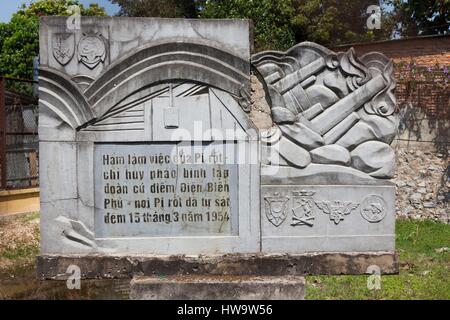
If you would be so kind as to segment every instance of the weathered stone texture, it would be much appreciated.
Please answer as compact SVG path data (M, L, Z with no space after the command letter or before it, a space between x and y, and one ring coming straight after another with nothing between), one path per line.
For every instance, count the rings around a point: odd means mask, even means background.
M70 265L75 264L81 268L81 279L104 278L131 278L135 276L174 275L224 275L247 276L302 276L312 274L365 274L370 264L379 266L382 274L393 274L398 273L398 255L394 252L367 252L365 253L319 253L297 254L238 254L216 255L174 255L170 256L140 255L117 256L111 255L42 255L37 257L37 278L42 279L64 280L68 278L67 269Z
M393 181L396 185L396 216L400 218L423 219L427 218L446 223L450 223L449 191L450 187L450 183L448 175L448 159L445 155L434 150L418 146L412 147L399 146L395 147L397 163L397 171Z
M131 282L131 287L130 298L137 300L305 300L305 278L296 276L288 276L278 277L268 276L264 277L248 276L179 276L175 277L140 277L134 278Z

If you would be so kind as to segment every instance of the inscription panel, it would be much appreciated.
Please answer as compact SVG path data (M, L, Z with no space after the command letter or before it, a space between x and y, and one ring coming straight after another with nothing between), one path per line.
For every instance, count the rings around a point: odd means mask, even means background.
M230 235L238 235L238 168L236 162L236 143L228 143L165 143L135 144L107 143L95 144L94 151L95 211L95 238L136 237L160 237Z

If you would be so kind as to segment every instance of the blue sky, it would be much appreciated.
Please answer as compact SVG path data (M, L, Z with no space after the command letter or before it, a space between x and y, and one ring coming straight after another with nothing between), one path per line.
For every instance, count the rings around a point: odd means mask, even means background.
M22 3L30 3L32 0L0 0L0 22L8 22L14 12L16 12ZM107 0L81 0L80 2L84 5L88 5L91 3L98 3L100 6L105 8L106 12L110 15L116 14L119 8L117 5L110 4L112 3Z

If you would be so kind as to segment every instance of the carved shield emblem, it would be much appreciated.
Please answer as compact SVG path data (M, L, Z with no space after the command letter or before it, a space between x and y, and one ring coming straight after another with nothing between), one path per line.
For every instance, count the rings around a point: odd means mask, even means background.
M314 223L314 205L313 196L315 192L302 190L298 192L293 192L293 200L292 213L293 213L291 226L295 226L306 225L312 227Z
M106 53L106 49L105 42L103 36L99 33L93 33L91 34L83 34L83 35L78 44L78 61L81 62L90 69L94 69L99 63L105 61Z
M280 196L278 193L274 193L274 196L267 196L263 199L265 199L265 209L266 215L268 219L273 225L277 227L281 225L285 221L286 217L286 213L287 203L289 198L284 196Z
M73 33L57 33L53 35L52 42L53 55L56 60L63 66L67 64L73 57L75 49L75 38Z

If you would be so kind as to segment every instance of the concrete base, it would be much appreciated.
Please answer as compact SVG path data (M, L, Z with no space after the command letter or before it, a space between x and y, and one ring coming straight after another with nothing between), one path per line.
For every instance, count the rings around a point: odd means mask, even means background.
M80 266L82 279L105 278L130 278L139 276L203 275L272 276L300 276L312 274L365 274L369 266L374 265L378 266L383 274L393 274L398 273L398 255L394 252L382 252L372 253L313 253L297 255L289 254L254 254L250 255L236 254L209 256L134 256L68 255L64 256L52 255L42 255L37 257L37 278L42 279L50 279L63 280L68 278L67 269L70 265Z
M269 277L242 276L173 276L169 277L142 277L134 278L131 282L130 298L140 300L304 300L305 296L305 278L297 276Z

